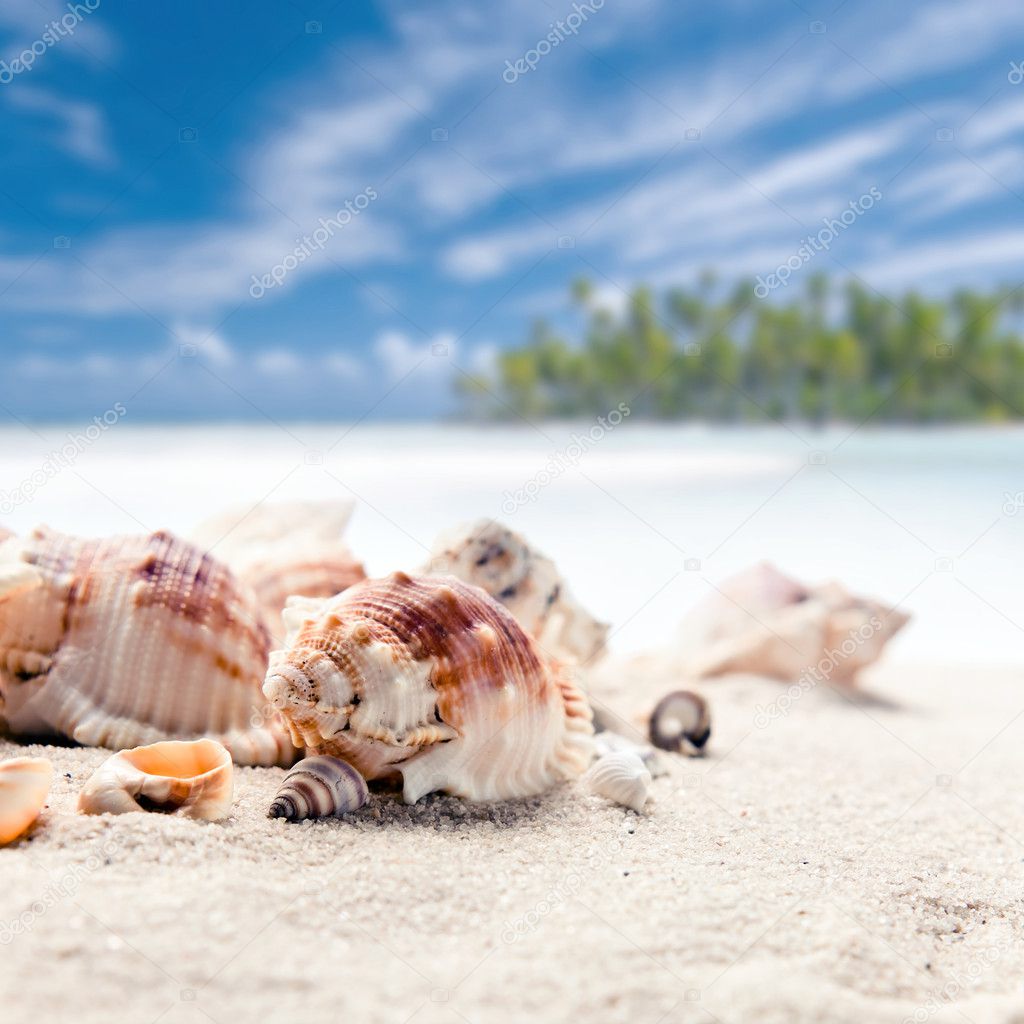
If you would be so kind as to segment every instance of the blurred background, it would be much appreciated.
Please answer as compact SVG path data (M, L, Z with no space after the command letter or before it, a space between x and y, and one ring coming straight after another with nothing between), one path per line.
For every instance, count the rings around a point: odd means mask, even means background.
M28 0L0 9L0 116L7 145L0 180L0 346L0 522L19 531L43 521L78 534L188 527L225 506L299 497L356 499L351 544L375 573L419 564L440 528L484 514L505 519L554 557L583 601L615 625L614 647L638 651L666 641L687 608L727 575L765 557L809 581L831 576L915 613L893 652L914 660L1020 663L1024 622L1017 578L1024 548L1024 285L1024 8L1011 2L730 2L685 12L662 0L544 0L513 5L277 2L159 5Z

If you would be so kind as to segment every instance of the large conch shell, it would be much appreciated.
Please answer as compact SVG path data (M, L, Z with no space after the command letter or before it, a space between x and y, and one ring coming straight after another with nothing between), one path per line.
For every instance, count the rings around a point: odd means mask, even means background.
M539 794L561 780L577 776L587 767L592 751L591 714L584 697L556 663L549 663L507 610L482 591L451 577L414 577L397 572L385 579L367 580L326 601L291 600L284 615L291 631L288 650L273 652L263 693L289 722L295 742L313 751L343 758L369 780L402 776L404 800L409 803L438 790L477 801Z
M231 756L223 744L207 739L192 741L166 741L122 751L108 758L89 779L79 794L78 811L88 814L157 811L206 820L218 820L226 816L231 805L233 790L233 768Z
M439 536L424 572L450 574L468 583L478 586L506 606L526 632L536 639L544 652L556 658L590 664L603 653L609 627L595 619L575 600L550 559L530 547L522 537L495 520L481 519L471 524L463 525Z
M216 560L165 532L100 540L82 540L42 528L23 538L11 538L0 544L0 722L17 735L61 734L83 744L119 749L166 739L217 738L241 764L290 764L295 755L279 717L264 705L260 689L271 642L252 593Z
M769 563L762 563L730 579L684 620L679 639L686 673L696 678L736 673L749 673L793 682L809 671L835 683L851 685L861 668L877 660L887 642L910 620L908 614L872 599L856 596L834 581L810 588L788 577Z
M36 821L45 803L52 778L53 768L50 760L34 757L17 757L0 763L0 846L8 844L21 835Z
M366 577L364 569L341 538L352 513L352 503L347 501L296 501L262 504L254 508L240 508L207 520L192 533L194 542L227 564L243 582L252 587L260 604L267 627L280 645L284 636L282 612L288 596L331 597Z

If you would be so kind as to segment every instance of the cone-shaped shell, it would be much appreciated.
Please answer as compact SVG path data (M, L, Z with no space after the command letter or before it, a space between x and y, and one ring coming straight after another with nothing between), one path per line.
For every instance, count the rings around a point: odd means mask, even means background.
M341 815L356 810L365 804L368 798L368 788L365 780L348 762L327 754L303 759L289 771L268 811L268 816L292 821Z
M452 577L411 577L399 572L385 579L367 580L324 602L291 602L285 618L293 628L287 650L274 652L263 691L289 722L297 744L347 760L366 780L402 775L404 799L410 803L435 790L478 800L533 795L579 773L587 766L592 748L590 711L581 693L556 664L547 662L508 611L485 593Z
M352 503L346 501L326 502L263 503L255 508L246 506L208 520L193 532L195 543L225 562L255 593L266 624L279 647L283 643L284 631L282 613L288 596L331 597L366 577L364 569L341 538L352 512Z
M483 519L453 529L437 538L425 572L451 574L468 583L478 586L507 607L525 631L535 638L544 652L559 659L591 663L603 653L609 627L595 619L574 599L553 562L528 544L523 537L496 521Z
M0 719L13 734L58 733L83 744L119 749L167 739L216 738L225 744L239 764L290 764L295 755L282 722L262 700L261 687L271 643L253 593L213 558L167 533L84 541L41 528L25 538L12 538L0 545Z
M122 751L108 758L88 780L79 795L78 810L85 814L120 813L155 811L208 820L217 820L226 816L231 806L233 787L233 766L230 754L223 745L208 739L193 741L167 741Z
M0 846L11 842L26 831L38 817L46 801L53 774L52 763L46 759L33 757L18 757L0 763Z

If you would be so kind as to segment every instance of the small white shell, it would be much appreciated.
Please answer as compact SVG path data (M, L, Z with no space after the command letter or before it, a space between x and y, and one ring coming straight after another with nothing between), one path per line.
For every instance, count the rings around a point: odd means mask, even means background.
M647 800L652 779L650 773L639 756L631 751L618 751L602 755L583 776L583 782L591 792L638 812L642 811Z
M45 758L18 757L0 763L0 846L5 845L24 833L37 818L47 798L53 772L52 763Z
M227 748L213 740L203 739L194 741L166 741L119 752L106 760L89 779L79 795L78 811L88 814L159 811L208 820L217 820L227 815L232 799L232 760Z
M268 811L268 817L286 819L290 821L341 815L361 808L368 800L368 787L362 775L343 759L327 755L321 755L302 759L286 775Z
M612 753L627 752L639 757L654 778L667 773L654 747L648 744L636 742L617 732L605 729L594 734L594 744L598 757Z

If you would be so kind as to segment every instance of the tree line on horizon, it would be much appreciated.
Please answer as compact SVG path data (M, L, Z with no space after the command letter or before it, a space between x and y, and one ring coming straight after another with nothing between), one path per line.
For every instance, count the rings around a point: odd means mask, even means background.
M1024 287L983 292L960 288L946 298L930 298L912 290L896 297L879 294L856 280L836 289L823 274L811 275L803 292L783 304L755 298L753 282L744 281L724 290L709 271L691 288L673 288L660 295L644 285L634 289L619 312L603 306L589 280L574 281L570 294L580 320L580 337L566 338L544 320L536 321L525 343L501 352L491 373L463 377L457 385L466 415L475 418L549 418L599 415L625 401L635 418L754 422L770 420L824 422L872 419L890 423L969 421L1000 422L1024 417Z

